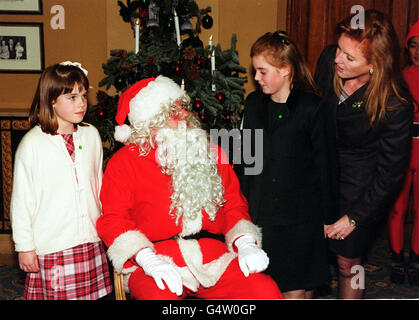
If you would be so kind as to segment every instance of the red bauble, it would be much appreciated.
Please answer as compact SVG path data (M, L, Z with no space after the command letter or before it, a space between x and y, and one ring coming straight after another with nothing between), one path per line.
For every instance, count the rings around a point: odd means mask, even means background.
M198 111L198 112L202 110L203 109L202 102L198 99L200 98L195 98L193 102L193 106L194 110Z
M221 92L217 91L216 93L216 97L217 99L221 104L224 103L225 99L225 95Z
M103 119L104 117L104 112L102 107L100 107L96 110L96 114L99 119Z

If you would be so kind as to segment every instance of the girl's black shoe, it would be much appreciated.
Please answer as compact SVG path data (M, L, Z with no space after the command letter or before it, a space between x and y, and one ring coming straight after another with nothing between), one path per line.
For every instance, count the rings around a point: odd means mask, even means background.
M419 254L415 254L413 251L410 251L409 261L407 267L408 281L410 285L419 286Z
M391 267L391 271L390 278L393 283L397 284L401 284L404 282L406 270L406 263L405 265L403 250L401 250L401 252L397 254L393 250L391 254L392 255L391 259L392 259Z

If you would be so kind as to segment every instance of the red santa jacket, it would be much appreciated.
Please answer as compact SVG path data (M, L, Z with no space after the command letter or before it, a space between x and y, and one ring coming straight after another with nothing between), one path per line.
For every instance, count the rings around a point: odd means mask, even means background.
M200 284L207 288L214 285L232 260L237 256L233 248L234 239L247 234L253 236L259 246L261 245L261 230L250 221L247 202L241 192L238 180L233 170L229 164L222 164L220 160L217 165L225 190L224 197L227 201L219 210L214 221L210 221L208 215L202 211L202 219L196 219L188 229L191 235L201 230L206 230L212 233L225 235L225 243L214 239L186 240L182 239L159 241L178 235L182 232L182 217L176 227L175 219L169 216L171 189L171 176L163 174L155 159L155 153L153 149L147 156L139 156L138 146L128 145L119 150L109 161L104 175L100 197L102 204L103 215L97 220L97 227L98 233L108 248L108 256L112 262L117 272L130 273L138 267L129 260L140 250L146 247L151 248L164 259L169 262L175 264L186 286L195 291Z

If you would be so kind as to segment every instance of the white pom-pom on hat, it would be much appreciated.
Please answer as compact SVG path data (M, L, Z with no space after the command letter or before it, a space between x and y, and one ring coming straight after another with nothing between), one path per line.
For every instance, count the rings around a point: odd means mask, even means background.
M128 140L131 135L132 131L130 127L128 125L124 124L123 125L115 127L115 131L114 136L116 141L118 141L122 143L124 143Z

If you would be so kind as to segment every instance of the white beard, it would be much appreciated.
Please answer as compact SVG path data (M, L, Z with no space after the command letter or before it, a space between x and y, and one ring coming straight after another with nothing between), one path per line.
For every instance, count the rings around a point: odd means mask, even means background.
M224 190L217 166L217 152L212 152L207 134L204 130L196 128L187 128L185 122L179 122L178 128L163 128L158 131L155 138L157 145L156 156L156 160L164 173L172 176L172 183L173 193L171 196L172 203L170 209L169 215L174 218L176 217L176 225L178 225L179 218L182 217L183 230L181 235L184 236L196 233L200 231L202 226L202 210L205 210L212 222L215 219L219 206L222 206L225 201L223 196Z

